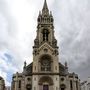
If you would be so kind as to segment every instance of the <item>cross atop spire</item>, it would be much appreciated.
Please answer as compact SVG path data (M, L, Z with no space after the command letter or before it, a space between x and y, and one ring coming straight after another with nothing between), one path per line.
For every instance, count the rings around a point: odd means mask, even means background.
M44 1L44 5L42 11L43 14L49 14L49 11L46 0Z

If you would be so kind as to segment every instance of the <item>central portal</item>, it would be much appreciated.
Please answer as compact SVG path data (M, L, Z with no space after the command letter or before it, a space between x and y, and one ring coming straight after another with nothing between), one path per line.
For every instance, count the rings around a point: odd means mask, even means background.
M49 90L49 86L47 85L43 85L43 90Z
M53 90L53 79L51 77L47 76L42 76L39 81L39 90Z

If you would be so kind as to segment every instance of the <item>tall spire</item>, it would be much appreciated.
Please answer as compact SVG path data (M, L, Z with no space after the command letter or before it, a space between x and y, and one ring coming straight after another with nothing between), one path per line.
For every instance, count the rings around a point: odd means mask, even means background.
M43 10L42 8L42 14L49 14L49 11L46 0L44 2Z

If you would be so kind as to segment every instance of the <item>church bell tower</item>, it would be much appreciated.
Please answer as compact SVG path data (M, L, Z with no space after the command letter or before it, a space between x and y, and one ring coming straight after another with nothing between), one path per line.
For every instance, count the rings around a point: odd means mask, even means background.
M37 20L38 24L37 27L37 34L36 38L34 42L34 48L38 48L45 43L46 43L52 47L53 48L57 48L57 40L55 39L54 32L54 28L53 23L54 21L51 10L49 13L49 11L46 0L45 0L44 5L42 11L39 12L39 15Z
M44 2L44 3L42 11L39 12L39 15L37 21L38 25L37 26L37 33L35 41L34 39L33 54L33 86L31 87L35 88L35 86L38 86L37 89L38 90L41 88L43 89L40 89L43 90L44 90L43 88L48 88L50 88L46 90L51 90L53 88L54 88L53 90L56 90L56 88L59 88L59 81L55 79L57 79L58 78L59 80L59 71L58 56L58 51L57 40L55 39L54 32L54 24L53 26L54 20L52 14L52 13L53 12L49 11L46 0ZM55 82L55 83L53 82L54 80ZM34 80L36 79L37 81Z

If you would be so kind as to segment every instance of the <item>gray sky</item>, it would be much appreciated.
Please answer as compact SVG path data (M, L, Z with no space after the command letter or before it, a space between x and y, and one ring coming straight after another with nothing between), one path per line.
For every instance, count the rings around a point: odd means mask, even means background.
M28 64L32 61L32 52L33 40L35 39L36 35L37 19L39 11L40 10L41 10L43 6L44 0L0 0L0 75L4 77L5 80L7 85L10 85L12 74L16 72L17 71L21 72L23 67L23 62L26 60ZM47 0L48 6L49 8L52 12L54 17L55 33L56 38L58 41L59 50L60 54L59 61L63 63L66 61L68 62L69 70L71 72L75 72L79 75L81 80L83 80L87 79L90 75L90 69L89 71L90 65L90 20L90 0Z

